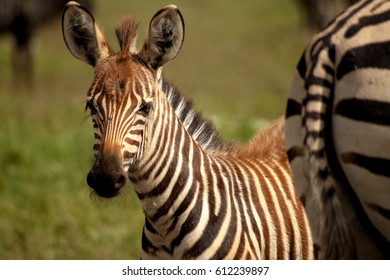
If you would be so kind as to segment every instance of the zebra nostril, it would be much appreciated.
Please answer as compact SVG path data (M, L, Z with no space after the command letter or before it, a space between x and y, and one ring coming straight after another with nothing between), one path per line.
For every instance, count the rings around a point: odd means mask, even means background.
M87 176L87 183L99 196L109 198L115 197L119 194L120 190L126 183L126 178L125 174L117 173L105 174L107 173L96 172L96 170L91 170Z
M116 182L114 188L115 186L115 190L119 190L125 185L126 181L126 178L122 173L118 178Z
M95 177L92 171L90 171L87 176L87 183L90 187L94 189L96 185L96 182Z

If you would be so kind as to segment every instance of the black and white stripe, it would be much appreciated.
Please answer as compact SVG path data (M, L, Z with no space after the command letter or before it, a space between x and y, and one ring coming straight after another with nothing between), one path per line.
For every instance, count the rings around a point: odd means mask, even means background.
M290 259L312 258L312 247L304 213L294 191L286 158L279 158L277 154L266 158L257 158L255 153L252 158L244 158L235 152L207 151L195 141L173 109L165 93L161 91L155 113L156 122L152 124L150 146L146 147L143 158L129 170L128 175L145 211L146 221L143 234L143 249L142 258L176 259ZM282 126L279 121L273 128L282 134Z
M319 258L390 258L390 83L390 1L380 0L366 0L359 2L342 13L326 28L316 35L306 49L298 65L298 70L289 95L286 116L286 146L296 185L299 193L305 202L315 241L319 246Z
M177 7L170 5L159 11L152 19L147 40L142 50L138 52L130 47L135 37L135 25L132 19L127 19L116 29L121 48L118 53L112 52L90 13L73 1L64 9L63 28L65 41L72 54L95 67L95 77L89 92L87 102L94 123L96 160L87 178L88 183L98 195L109 198L116 196L124 185L126 178L130 180L141 202L145 217L142 241L142 259L312 259L314 255L310 230L303 207L295 191L284 145L284 119L277 120L245 146L235 146L222 140L211 122L206 120L193 107L192 102L183 97L179 91L161 76L161 67L176 56L180 49L184 38L184 25L182 17Z

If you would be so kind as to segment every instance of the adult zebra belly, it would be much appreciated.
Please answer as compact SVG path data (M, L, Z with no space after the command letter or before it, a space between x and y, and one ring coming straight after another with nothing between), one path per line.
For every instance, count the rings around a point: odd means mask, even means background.
M390 71L382 69L362 69L349 74L336 83L332 121L333 140L336 153L343 172L369 219L377 230L390 242Z

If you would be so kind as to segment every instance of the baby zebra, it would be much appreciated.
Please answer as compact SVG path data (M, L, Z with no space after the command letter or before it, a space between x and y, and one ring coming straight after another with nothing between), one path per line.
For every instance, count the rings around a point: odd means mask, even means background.
M118 195L128 177L141 202L145 215L142 243L142 259L313 259L313 250L311 236L304 210L292 184L291 174L284 146L284 119L279 119L255 137L248 146L236 147L221 140L212 123L203 119L188 100L162 76L162 66L176 57L182 46L184 35L184 22L181 14L176 6L170 5L157 12L150 22L149 35L140 51L135 50L136 25L132 18L126 18L116 30L121 50L116 53L112 51L90 13L74 1L66 5L63 16L63 33L66 44L72 54L95 68L95 76L88 92L87 103L93 122L95 141L93 149L96 160L87 178L88 185L100 196L110 198Z

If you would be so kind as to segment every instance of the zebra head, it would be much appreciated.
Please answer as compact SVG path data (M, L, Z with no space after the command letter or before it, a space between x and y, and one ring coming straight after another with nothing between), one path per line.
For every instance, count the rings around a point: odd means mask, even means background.
M94 67L94 78L87 97L87 107L90 111L93 123L95 141L93 149L95 158L95 162L87 177L88 184L99 196L108 197L115 197L125 184L128 169L141 158L148 144L147 140L151 130L151 123L155 116L155 101L156 93L159 89L162 65L175 58L181 48L184 37L184 23L181 15L176 6L170 5L157 12L150 22L149 34L141 50L135 49L137 25L132 18L126 18L116 30L121 50L117 52L112 51L90 12L75 2L69 2L64 9L62 24L63 35L67 47L74 56Z

